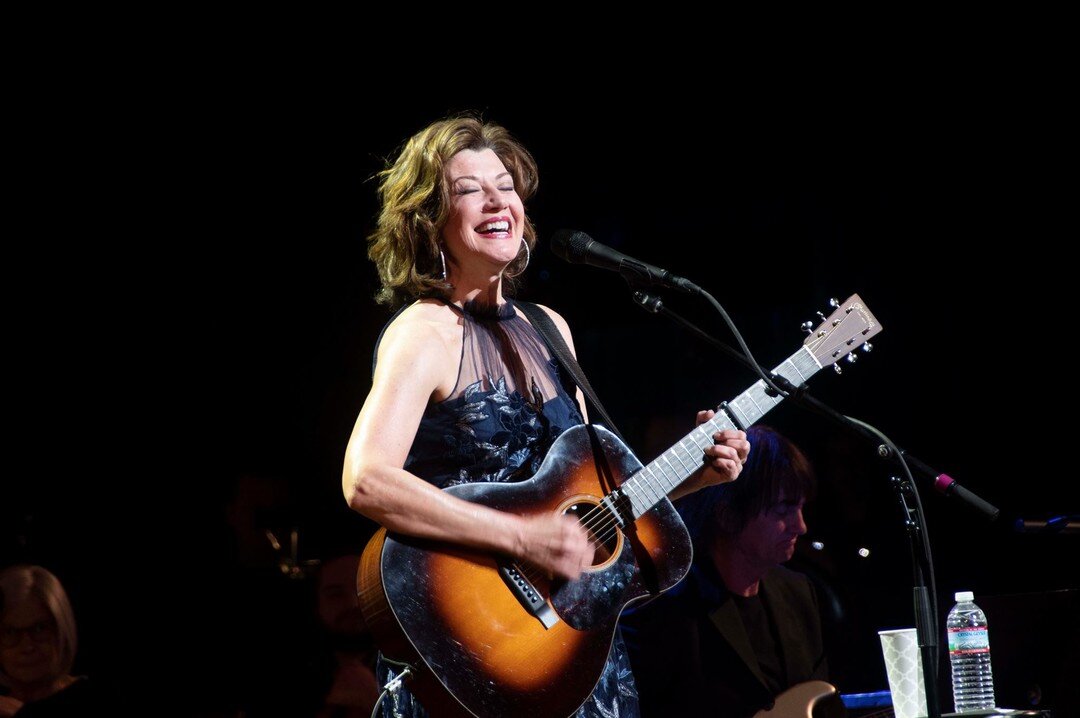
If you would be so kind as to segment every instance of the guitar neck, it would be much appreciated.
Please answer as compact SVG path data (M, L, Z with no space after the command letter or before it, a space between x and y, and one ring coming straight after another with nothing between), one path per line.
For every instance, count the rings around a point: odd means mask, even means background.
M757 422L769 411L783 400L783 396L770 396L763 380L759 380L727 405L726 409L734 418L735 422L723 411L718 412L714 418L698 426L681 440L623 483L620 490L631 508L635 520L684 482L703 464L703 451L714 443L712 436L717 431L749 426ZM796 385L800 385L823 367L805 345L772 371Z

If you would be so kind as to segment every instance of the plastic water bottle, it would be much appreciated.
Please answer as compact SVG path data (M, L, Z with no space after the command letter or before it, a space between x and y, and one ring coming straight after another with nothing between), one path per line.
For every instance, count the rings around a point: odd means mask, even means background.
M994 708L994 694L987 624L986 616L980 608L973 603L973 593L968 590L955 593L956 604L949 612L947 619L948 643L951 668L955 711L960 712Z

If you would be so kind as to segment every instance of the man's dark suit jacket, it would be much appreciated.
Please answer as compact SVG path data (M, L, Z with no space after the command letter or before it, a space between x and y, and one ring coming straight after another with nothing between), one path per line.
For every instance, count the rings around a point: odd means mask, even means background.
M623 634L629 648L633 671L641 702L642 716L751 716L758 710L771 705L774 697L768 689L735 602L721 584L716 571L696 565L687 578L672 590L644 607L628 613L623 622ZM827 666L823 649L818 602L812 585L807 576L779 567L770 571L761 581L759 593L776 635L789 686L808 680L827 680Z

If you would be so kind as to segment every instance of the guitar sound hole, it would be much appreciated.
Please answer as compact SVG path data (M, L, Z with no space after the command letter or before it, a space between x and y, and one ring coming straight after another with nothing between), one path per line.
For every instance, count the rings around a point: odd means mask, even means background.
M578 519L588 533L591 540L596 547L592 564L594 566L602 564L609 560L617 549L619 530L614 520L606 510L599 508L597 504L587 503L577 503L568 507L564 513Z

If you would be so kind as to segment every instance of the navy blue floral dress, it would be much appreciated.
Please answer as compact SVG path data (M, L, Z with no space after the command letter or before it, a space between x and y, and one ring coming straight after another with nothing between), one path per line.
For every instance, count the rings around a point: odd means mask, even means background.
M496 310L467 305L464 310L450 305L462 318L463 345L457 385L447 400L428 405L403 468L439 487L481 481L520 481L534 474L551 444L564 429L584 423L571 384L564 384L557 363L534 328L507 302ZM636 689L622 637L617 633L607 664L594 692L574 715L583 718L635 718L639 715ZM387 696L381 708L383 718L424 718L428 714L404 687L397 695ZM395 676L394 668L380 658L377 671L380 686Z

